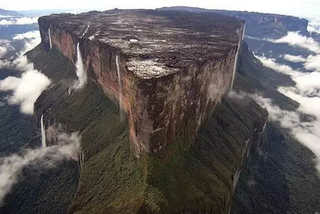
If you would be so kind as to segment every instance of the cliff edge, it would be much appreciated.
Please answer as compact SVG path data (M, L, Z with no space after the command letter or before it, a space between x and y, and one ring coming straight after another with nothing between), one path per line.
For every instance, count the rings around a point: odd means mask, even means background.
M78 57L77 49L81 52L85 75L90 72L108 97L119 105L122 111L127 115L130 131L130 141L137 157L143 152L158 152L166 148L170 144L176 141L179 136L189 135L192 143L201 124L208 118L215 106L226 92L232 87L238 52L244 29L243 23L235 19L213 14L196 14L180 12L165 12L149 10L114 10L103 12L91 12L78 15L65 14L41 17L39 21L42 43L47 49L57 49L75 65Z
M182 12L166 12L146 10L113 10L104 12L91 12L78 15L65 14L41 17L39 21L42 43L27 54L29 60L52 80L52 84L38 99L35 105L35 120L38 125L42 115L47 136L53 126L68 132L78 131L81 136L81 152L79 160L80 170L76 189L68 213L230 213L233 195L242 168L252 147L259 144L267 119L267 112L249 98L237 99L225 95L233 85L240 45L243 36L244 26L242 22L232 18L214 14L198 14ZM52 213L54 209L45 212Z

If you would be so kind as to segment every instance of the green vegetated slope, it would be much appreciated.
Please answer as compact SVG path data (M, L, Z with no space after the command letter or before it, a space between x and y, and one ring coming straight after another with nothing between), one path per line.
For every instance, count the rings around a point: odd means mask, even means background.
M21 213L25 214L42 213L65 213L71 202L77 189L79 176L78 163L75 161L69 161L65 160L57 163L51 168L44 167L41 163L36 162L24 168L18 177L18 182L6 196L0 207L0 213ZM45 72L52 81L56 81L63 78L63 83L70 81L75 76L74 71L74 66L58 53L53 50L49 53L43 51L40 46L28 53L28 58L35 63L35 67ZM17 129L18 133L23 133L23 137L28 139L27 143L22 140L17 141L21 136L18 134L13 138L15 144L19 145L24 142L24 149L36 148L41 145L40 120L33 119L29 116L22 117L23 121L19 119L19 115L15 115L20 121L13 123L7 123L13 126L12 129ZM17 107L10 107L7 114L14 120L15 118L12 111L18 112ZM19 126L23 126L26 122L28 126L26 130L19 130ZM59 100L58 93L51 97L55 100ZM32 132L33 128L32 138L24 132ZM35 112L41 116L42 110ZM8 122L8 119L4 116L3 120ZM46 128L48 124L46 120Z
M0 125L1 129L0 130L0 157L6 157L21 150L28 142L32 132L32 127L31 116L22 114L20 111L20 106L16 105L7 105L8 100L8 96L14 92L0 91ZM21 73L19 71L11 70L12 69L0 68L0 81L10 76L17 76Z
M236 214L277 213L297 213L312 214L320 210L320 181L318 173L314 166L314 156L311 151L306 148L298 142L290 135L290 131L281 127L278 123L270 121L267 126L264 137L264 143L259 147L258 151L250 155L246 168L241 174L239 184L237 187L233 203L232 213ZM268 98L272 99L273 104L285 110L294 111L298 108L298 103L281 94L276 90L277 86L287 83L292 84L291 80L285 80L289 77L263 67L259 61L255 60L245 44L242 47L240 57L240 65L236 79L235 89L250 93L256 93Z
M225 97L217 107L214 113L202 127L195 142L191 144L188 140L188 136L181 134L178 141L170 145L165 152L155 155L144 155L138 160L131 151L129 139L127 120L120 121L118 107L106 97L95 81L91 70L89 68L89 80L86 88L68 95L68 88L72 83L74 68L54 48L47 53L40 45L28 54L29 58L40 69L54 81L53 85L41 95L36 104L36 119L44 112L47 125L60 123L67 132L79 131L82 137L81 145L84 159L84 165L80 172L79 181L74 177L74 183L79 183L76 195L68 211L76 213L219 213L227 213L230 208L233 190L233 178L236 171L241 165L243 155L247 147L246 143L248 139L252 139L250 144L254 145L258 140L267 116L266 112L250 99L241 100ZM59 213L54 210L48 209L45 213ZM70 195L66 195L64 200L70 200ZM49 185L48 188L58 188ZM63 188L68 188L65 184ZM56 176L65 176L61 174Z

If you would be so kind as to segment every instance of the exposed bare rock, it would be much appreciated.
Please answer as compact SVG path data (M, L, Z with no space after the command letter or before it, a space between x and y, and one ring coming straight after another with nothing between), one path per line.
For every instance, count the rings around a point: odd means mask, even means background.
M194 139L200 126L210 115L216 105L231 86L236 57L242 35L243 23L233 18L211 13L198 14L181 12L172 12L148 10L114 10L103 12L91 12L78 15L64 14L41 17L39 21L42 43L49 50L50 46L49 31L52 42L52 48L60 50L73 64L77 61L76 46L79 41L85 69L87 73L93 72L92 78L99 83L105 94L115 102L120 104L122 110L127 114L130 131L130 140L137 156L142 152L158 152L164 149L170 144L174 143L177 136L191 135L190 143ZM119 76L117 72L116 57L119 61Z

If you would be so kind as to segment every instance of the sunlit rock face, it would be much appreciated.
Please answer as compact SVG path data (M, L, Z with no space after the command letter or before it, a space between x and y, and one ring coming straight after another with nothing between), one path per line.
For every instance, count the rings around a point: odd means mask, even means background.
M77 15L63 14L41 17L39 21L42 43L49 51L50 47L49 30L53 49L57 49L72 62L76 64L77 56L76 48L79 41L85 72L100 85L106 95L116 103L120 105L121 110L126 113L129 125L131 143L137 157L143 152L152 153L158 153L174 143L180 138L193 142L199 128L208 118L221 98L231 87L236 57L242 37L244 23L236 19L212 13L198 14L194 13L145 10L114 10L103 12L90 12Z

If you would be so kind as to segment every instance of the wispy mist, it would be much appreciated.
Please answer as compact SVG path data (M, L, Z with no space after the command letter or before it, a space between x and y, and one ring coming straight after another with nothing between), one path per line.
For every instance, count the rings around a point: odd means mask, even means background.
M37 165L37 167L44 168L57 167L60 161L65 160L78 160L78 156L80 149L80 136L76 133L68 134L62 133L57 134L58 144L50 147L27 150L24 151L20 154L15 154L4 158L0 158L0 204L2 203L5 197L11 190L14 184L16 184L19 180L19 176L23 168L32 165Z
M34 104L36 100L45 89L50 85L50 81L45 75L41 73L36 70L29 70L22 73L21 77L8 77L5 79L0 81L0 90L5 91L13 91L13 95L8 98L8 103L12 105L15 104L19 104L21 112L27 114L33 114L34 108Z
M13 50L15 49L11 46L10 42L12 41L6 40L1 40L0 38L0 58L5 56L8 52ZM1 59L0 61L0 68L1 66Z
M29 51L35 47L36 45L40 44L41 40L39 31L31 31L21 34L16 34L13 38L13 40L24 40L25 42L24 47L19 53L19 55L22 55L28 51Z
M17 40L30 39L34 39L39 38L39 31L31 31L24 33L20 34L16 34L13 38L13 40Z
M293 136L311 150L316 155L317 167L320 172L320 113L319 109L320 105L320 44L310 37L306 37L301 35L296 32L289 32L288 35L273 42L280 43L286 43L292 46L297 46L308 50L314 52L307 57L287 55L283 57L290 61L300 62L309 72L302 72L299 70L295 70L289 66L278 63L276 59L268 58L262 56L258 57L265 66L282 73L289 75L296 84L294 87L279 87L278 90L283 94L300 103L300 105L297 112L285 111L276 106L271 103L271 100L263 98L259 96L255 96L255 99L268 110L271 118L276 121L279 121L282 126L290 129ZM302 119L301 115L308 115L306 119Z
M4 56L7 52L7 48L6 47L0 46L0 57Z
M25 42L24 48L19 52L19 56L13 61L5 61L7 60L0 61L0 66L14 69L18 70L22 72L20 76L10 76L0 81L0 91L12 91L12 95L8 99L8 104L16 104L20 105L20 109L22 113L29 114L33 114L34 108L34 104L37 99L44 90L49 86L51 82L45 75L34 68L33 64L28 62L27 58L23 54L27 51L33 48L40 43L40 36L38 31L33 31L22 34L18 34L12 39L17 40L24 40Z
M0 20L0 25L20 25L35 24L37 23L38 17L20 17L22 18L14 17L6 17L6 19L4 19Z
M270 39L268 40L274 43L286 43L292 46L295 46L300 47L306 49L315 53L319 53L320 51L320 46L313 38L304 36L299 34L299 32L287 32L289 33L285 36L279 39L273 40Z
M297 55L298 56L294 55L286 54L282 57L286 60L292 62L297 62L295 63L301 62L305 62L306 60L304 57Z
M320 33L320 18L316 17L318 18L308 18L308 22L309 21L307 30L312 33Z
M312 151L315 155L315 161L317 169L320 171L320 122L318 117L314 118L309 121L302 121L300 114L303 113L310 113L315 111L306 111L307 109L311 109L316 108L316 103L301 103L302 105L297 112L282 110L277 106L272 104L271 100L254 94L253 98L262 106L268 110L270 119L274 121L278 121L283 128L288 128L291 132L291 133L299 142L303 144ZM298 99L297 101L302 101Z

